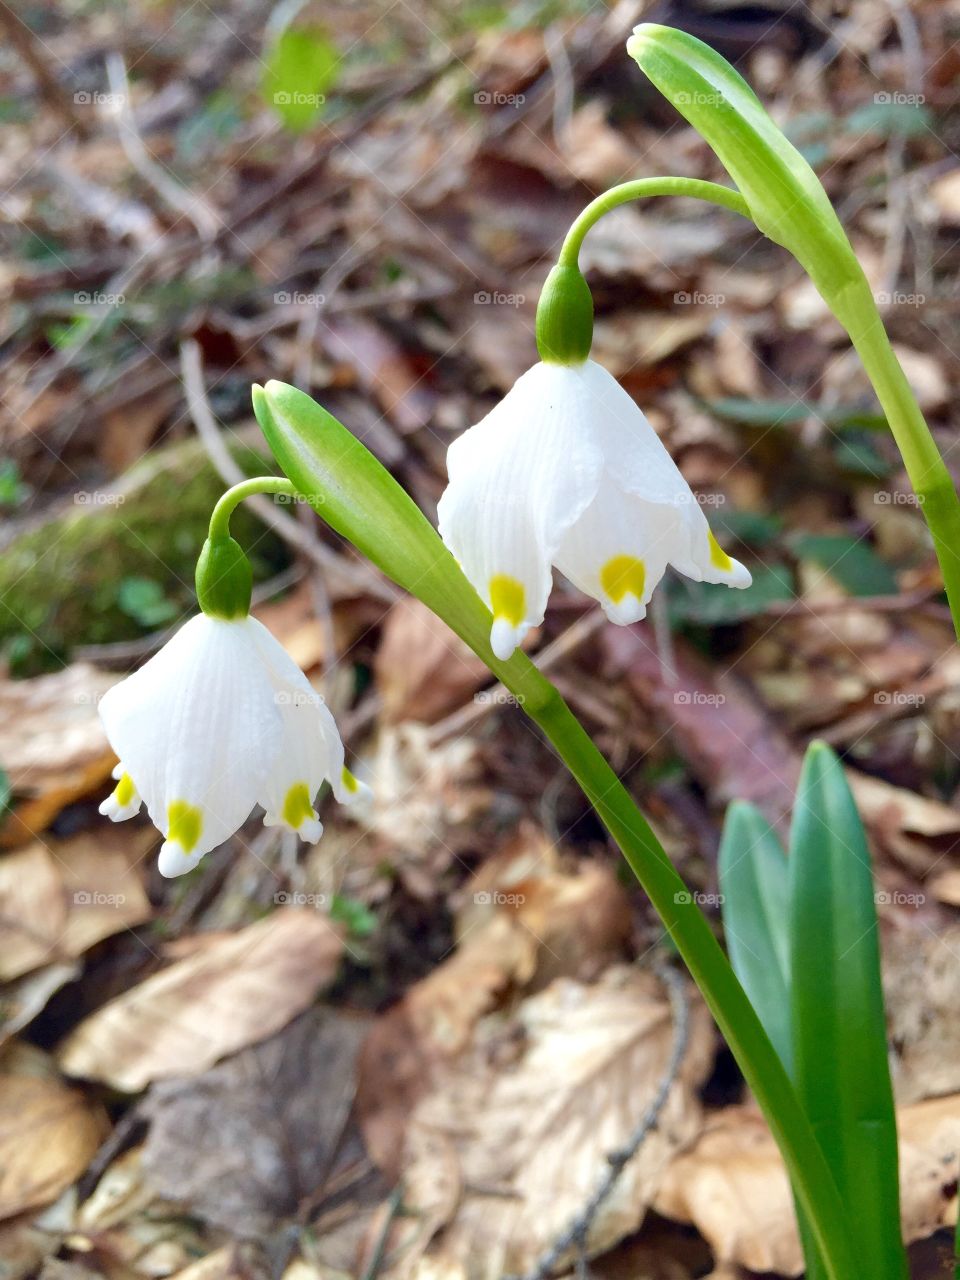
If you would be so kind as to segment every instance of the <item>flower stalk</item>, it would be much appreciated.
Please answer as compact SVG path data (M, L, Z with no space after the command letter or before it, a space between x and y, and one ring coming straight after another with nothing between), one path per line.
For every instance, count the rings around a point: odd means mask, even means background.
M507 661L497 658L490 646L492 616L421 511L372 454L333 417L307 395L290 386L273 381L253 391L256 416L279 465L327 523L375 563L389 578L426 604L481 657L541 730L575 777L637 877L701 991L766 1118L784 1156L799 1201L809 1219L830 1280L858 1280L859 1274L845 1215L832 1174L777 1053L704 916L642 813L554 686L517 650Z
M641 24L628 43L628 52L661 92L710 145L740 190L685 177L652 177L624 183L600 195L586 207L571 226L542 296L537 318L537 341L544 360L563 348L565 326L577 334L576 350L583 350L582 289L568 285L569 317L564 316L565 295L554 284L554 272L563 271L568 282L579 276L578 257L585 235L607 212L631 200L654 196L691 196L749 217L765 236L788 249L806 271L856 349L886 417L933 541L956 634L960 640L960 498L890 342L866 277L824 189L813 170L770 117L748 84L720 54L693 36L665 26Z

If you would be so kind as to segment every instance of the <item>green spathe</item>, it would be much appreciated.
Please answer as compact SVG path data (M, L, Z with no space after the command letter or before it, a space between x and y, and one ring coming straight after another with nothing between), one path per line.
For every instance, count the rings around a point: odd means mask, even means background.
M825 298L836 300L846 291L871 293L864 275L824 189L812 168L777 126L747 83L721 55L693 36L669 27L647 23L637 26L626 49L652 82L710 145L736 183L758 228L770 239L788 248L806 269Z
M592 344L594 311L591 292L584 277L575 265L560 263L552 268L546 279L539 300L536 317L536 338L539 355L544 362L565 365L580 364L588 358Z
M249 612L252 590L252 570L249 560L240 545L231 536L206 538L197 563L195 579L199 605L206 615L231 621L245 617Z

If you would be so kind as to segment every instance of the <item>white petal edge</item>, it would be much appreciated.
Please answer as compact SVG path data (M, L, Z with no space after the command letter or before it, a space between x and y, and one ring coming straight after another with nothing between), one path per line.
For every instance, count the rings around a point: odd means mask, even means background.
M669 556L678 536L679 520L676 508L645 501L622 490L608 472L604 473L597 496L566 536L557 554L556 565L579 589L599 602L610 621L622 625L629 625L643 618L650 599L665 570Z
M350 804L356 796L347 783L344 749L336 723L324 700L283 647L264 626L254 620L257 645L269 674L283 726L282 747L256 798L265 810L264 824L268 826L280 825L294 831L304 840L315 844L324 830L314 806L316 794L323 782L329 783L338 801ZM304 787L308 808L301 791L296 794L292 821L284 815L292 789Z

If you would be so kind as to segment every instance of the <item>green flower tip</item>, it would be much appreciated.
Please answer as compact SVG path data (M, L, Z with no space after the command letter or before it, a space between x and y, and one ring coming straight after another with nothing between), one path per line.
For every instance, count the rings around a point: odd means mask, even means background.
M582 363L588 358L592 344L593 328L593 301L589 286L576 265L561 263L552 268L544 284L539 301L536 319L536 341L541 360L547 363L570 365Z
M240 545L230 536L207 538L198 559L195 577L197 596L202 611L210 616L226 620L245 618L249 612L252 590L252 570L249 560Z
M658 24L648 23L643 23L634 28L633 32L627 43L627 52L629 56L640 62L647 47L655 39L657 32L662 32L664 28Z
M309 396L294 386L272 378L263 385L254 384L252 388L252 396L254 415L270 441L270 428L277 429L297 419L298 411L302 417L305 405L314 408L318 408Z

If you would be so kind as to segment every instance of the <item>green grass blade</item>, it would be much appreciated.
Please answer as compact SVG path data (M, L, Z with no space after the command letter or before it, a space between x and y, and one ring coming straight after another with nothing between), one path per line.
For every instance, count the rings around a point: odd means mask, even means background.
M798 1092L830 1166L854 1232L863 1274L874 1280L906 1280L906 1255L901 1241L895 1112L888 1061L874 885L864 830L839 760L825 743L815 743L808 749L796 798L789 859L793 1073Z
M726 946L734 969L788 1072L792 1069L789 984L790 947L788 933L788 862L781 842L760 811L748 802L736 801L728 807L719 853L719 879Z

